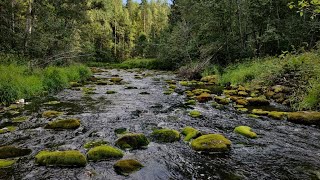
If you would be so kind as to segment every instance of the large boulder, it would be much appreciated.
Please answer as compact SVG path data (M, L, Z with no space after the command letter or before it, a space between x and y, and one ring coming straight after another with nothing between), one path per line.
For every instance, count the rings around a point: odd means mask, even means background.
M292 112L288 113L287 117L288 121L295 122L293 123L310 124L320 124L320 112L309 112L303 111L305 112Z
M149 141L145 135L140 133L129 133L124 135L118 139L117 139L115 144L122 149L138 149L143 148L149 145Z
M178 131L170 129L158 129L153 131L152 136L156 141L161 142L168 143L178 141L180 140L180 133Z

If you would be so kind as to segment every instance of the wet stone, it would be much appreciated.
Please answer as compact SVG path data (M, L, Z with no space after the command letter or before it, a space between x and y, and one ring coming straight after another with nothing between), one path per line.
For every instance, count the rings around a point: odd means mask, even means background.
M77 167L85 166L87 162L86 159L86 157L80 152L75 150L72 150L68 151L40 151L35 157L35 162L40 165L47 166L79 166Z
M151 136L158 142L167 143L176 142L174 141L179 141L180 139L180 133L178 131L170 129L156 129L158 130L154 130Z
M29 155L32 152L31 149L17 148L19 147L9 146L3 146L1 147L0 148L0 159L13 158L23 156Z
M149 141L145 135L140 133L130 133L123 135L123 136L116 140L115 144L122 149L137 149L144 148L149 145Z
M141 169L142 167L143 169L143 165L139 162L135 160L131 159L127 159L125 160L120 160L115 163L114 168L117 173L123 175L127 176L128 175L131 173L132 173Z

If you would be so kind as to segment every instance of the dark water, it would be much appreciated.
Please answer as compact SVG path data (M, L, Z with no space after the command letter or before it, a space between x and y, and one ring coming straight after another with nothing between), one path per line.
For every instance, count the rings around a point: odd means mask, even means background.
M318 127L293 124L289 122L266 118L260 119L249 118L246 114L239 114L231 108L220 110L212 108L209 103L201 104L187 108L183 105L185 96L176 93L169 95L162 94L166 89L165 80L176 78L172 73L151 71L141 72L150 75L142 79L135 79L134 76L137 72L110 70L95 76L103 78L119 75L127 83L120 85L85 85L89 87L95 87L96 94L84 95L82 91L67 89L55 96L35 99L32 103L20 110L21 115L31 116L29 121L18 124L18 130L11 133L0 134L0 145L12 145L32 149L32 154L19 159L14 170L9 173L7 179L98 179L139 179L143 180L164 179L268 179L319 179L320 173L320 132ZM221 133L231 140L233 144L230 152L223 154L201 154L192 150L189 145L182 141L165 144L151 143L145 150L126 151L124 159L131 158L139 160L145 167L127 177L117 175L112 168L116 160L96 162L89 162L85 168L65 168L37 166L34 162L34 156L41 150L71 150L76 149L87 153L83 146L89 140L105 140L113 144L117 138L114 130L120 128L126 128L130 131L150 135L154 127L166 127L179 130L186 126L191 126L204 132L211 133ZM49 120L41 117L41 113L46 110L57 110L66 113L61 117L75 117L81 119L81 128L74 130L55 131L42 128ZM248 125L260 136L256 139L249 139L232 132L237 125ZM199 119L189 117L187 112L193 108L203 112L203 117ZM1 123L10 122L11 116L2 113ZM54 100L62 101L57 105L46 105L42 103ZM108 90L116 90L116 94L104 94ZM137 87L137 89L127 89L126 86ZM149 92L149 95L142 95L141 92Z

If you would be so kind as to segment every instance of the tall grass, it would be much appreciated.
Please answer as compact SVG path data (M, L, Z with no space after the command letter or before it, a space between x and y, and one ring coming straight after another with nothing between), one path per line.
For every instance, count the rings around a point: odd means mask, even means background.
M82 65L73 65L66 67L55 67L51 66L44 69L38 69L30 70L24 65L9 64L11 65L0 65L0 103L5 104L9 103L21 98L29 98L40 94L44 91L52 92L56 92L68 86L70 81L83 81L91 75L90 69Z

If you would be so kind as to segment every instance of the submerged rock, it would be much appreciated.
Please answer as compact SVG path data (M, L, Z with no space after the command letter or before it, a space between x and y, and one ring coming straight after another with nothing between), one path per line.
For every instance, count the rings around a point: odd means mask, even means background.
M130 132L130 134L126 134L121 137L120 138L116 140L115 144L122 149L136 149L143 148L149 145L149 141L145 135L140 133L131 134Z
M159 130L154 130L152 134L152 136L156 141L160 142L169 143L177 141L181 140L180 139L180 133L178 131L170 129L157 129Z
M41 151L35 156L35 160L37 164L45 166L85 166L87 162L86 159L86 158L80 151L72 150L70 151Z
M287 120L295 123L308 124L320 124L320 112L309 112L303 111L305 112L292 112L288 113Z
M201 112L199 111L193 110L189 112L189 116L190 116L194 118L198 118L202 116Z
M200 131L189 126L185 127L182 131L181 134L185 135L184 141L190 142L189 141L192 139L199 137L201 134L201 132Z
M120 160L115 163L114 168L117 173L123 175L127 176L128 175L131 173L132 173L141 169L142 167L143 169L143 165L139 162L135 160L131 159L127 159L125 160Z
M103 140L93 140L95 141L90 141L86 143L85 142L84 148L86 149L90 149L94 147L108 144L108 142Z
M250 138L256 138L257 136L257 134L255 132L251 131L251 128L247 126L239 126L235 128L234 131L234 132Z
M61 120L56 120L48 123L45 127L47 129L76 129L80 127L80 120L76 119L59 119Z
M53 111L45 111L44 113L43 111L42 117L46 118L50 118L57 117L63 114L63 112Z
M223 152L228 151L231 145L231 141L226 138L222 135L218 134L210 134L206 135L203 135L197 138L191 142L191 146L195 151L214 152Z
M12 146L3 146L1 147L0 148L0 159L13 158L23 156L29 155L32 152L31 149L25 149L19 148Z
M8 160L0 159L0 169L7 168L8 168L12 167L15 163L17 161L13 160Z
M105 145L100 145L102 146L97 146L89 150L87 156L89 160L95 161L111 159L115 158L119 158L123 157L124 153L120 150L111 146Z

